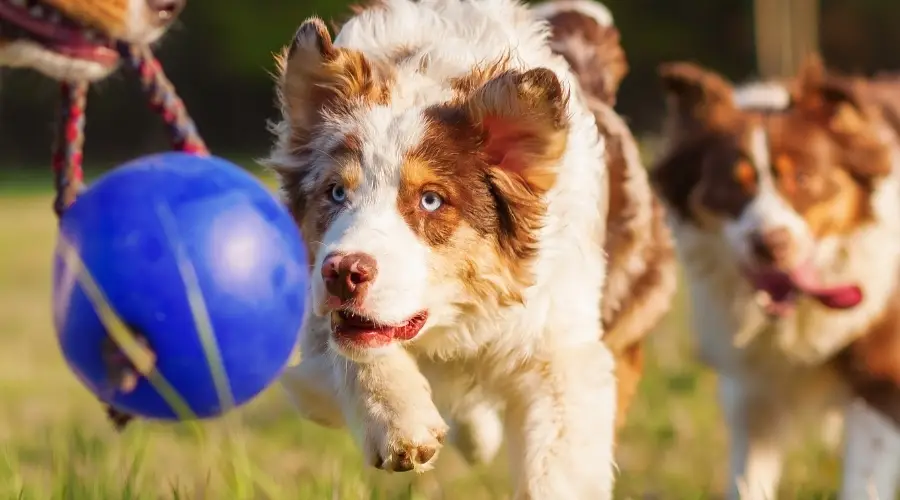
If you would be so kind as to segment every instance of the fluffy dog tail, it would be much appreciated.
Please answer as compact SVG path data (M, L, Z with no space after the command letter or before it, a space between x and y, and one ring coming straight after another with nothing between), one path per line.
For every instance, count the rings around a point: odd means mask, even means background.
M617 92L621 81L630 69L620 42L620 34L614 23L612 15L603 4L590 0L549 0L532 8L536 16L548 22L551 28L551 48L566 59L577 76L584 91L595 98L611 106L615 104Z

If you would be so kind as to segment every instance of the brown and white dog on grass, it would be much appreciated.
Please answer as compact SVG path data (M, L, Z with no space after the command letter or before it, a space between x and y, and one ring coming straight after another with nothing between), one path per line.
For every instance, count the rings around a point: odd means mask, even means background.
M610 498L613 484L613 444L618 394L623 409L640 372L640 340L667 309L674 289L673 255L630 131L607 105L584 90L566 60L551 49L549 23L575 3L536 15L513 0L387 0L359 9L333 40L321 19L305 21L279 60L278 90L284 119L272 127L278 139L268 162L281 177L283 191L310 249L312 282L307 321L301 334L302 363L287 371L282 381L304 416L325 425L350 427L370 464L394 471L430 469L448 431L470 460L491 460L505 436L508 441L516 498ZM593 11L581 12L586 24L601 23ZM553 32L553 46L565 45L566 32ZM623 384L616 391L616 363ZM609 61L621 61L619 47Z
M32 68L53 79L69 81L94 81L104 78L116 68L119 57L114 45L118 40L138 45L151 43L160 37L182 9L187 0L0 0L0 66Z
M702 358L718 371L721 402L730 432L732 484L729 498L770 499L776 496L786 443L810 422L836 411L844 414L845 432L843 499L893 498L900 465L900 438L891 420L898 415L873 412L872 405L887 407L900 401L895 398L900 351L892 349L900 335L900 290L900 145L896 117L898 99L889 100L885 82L842 77L828 73L817 58L811 58L791 82L733 86L719 75L690 63L669 63L660 70L669 101L668 146L650 175L670 212L680 258L684 265L693 309L693 325ZM879 361L876 345L886 349Z

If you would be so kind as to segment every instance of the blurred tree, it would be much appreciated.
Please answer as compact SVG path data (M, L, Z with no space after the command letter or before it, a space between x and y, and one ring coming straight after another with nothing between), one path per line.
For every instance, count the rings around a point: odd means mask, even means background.
M754 0L754 10L755 42L757 65L760 75L765 78L786 78L793 74L807 55L818 52L819 0Z

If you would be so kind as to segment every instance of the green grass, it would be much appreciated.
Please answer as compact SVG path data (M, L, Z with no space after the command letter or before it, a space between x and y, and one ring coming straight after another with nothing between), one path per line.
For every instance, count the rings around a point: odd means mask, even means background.
M452 448L444 450L434 471L421 475L389 474L367 469L347 435L301 421L277 386L225 420L202 424L202 441L188 424L138 423L119 436L109 427L98 404L67 369L57 348L50 316L50 260L55 241L49 178L38 174L17 179L15 171L0 174L0 499L213 499L238 498L309 499L491 499L508 497L505 463L502 457L493 466L473 471ZM616 498L679 499L720 498L724 489L727 458L725 435L715 398L715 376L694 363L681 300L675 310L650 340L646 374L617 449L619 469ZM812 442L793 455L782 487L786 498L831 498L838 479L838 461Z

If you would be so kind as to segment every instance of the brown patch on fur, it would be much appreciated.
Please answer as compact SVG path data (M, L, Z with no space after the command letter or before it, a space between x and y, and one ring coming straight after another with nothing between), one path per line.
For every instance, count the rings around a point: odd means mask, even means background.
M833 153L840 150L829 144L827 140L794 133L792 142L781 143L777 138L773 138L773 146L778 152L773 167L778 189L804 219L815 236L822 237L831 234L846 234L858 228L860 224L870 219L869 190L853 178L849 171L838 162Z
M883 121L879 107L865 96L865 82L826 74L819 58L812 58L804 65L794 86L792 107L785 112L772 115L767 122L774 162L777 187L806 221L815 235L846 234L872 218L870 198L876 180L892 170L891 143L884 138L890 125Z
M386 64L370 60L359 51L334 47L329 31L320 19L312 18L301 25L291 46L287 47L276 59L278 78L277 90L279 101L290 123L295 147L301 147L307 143L312 132L325 115L346 113L352 106L386 104L389 99L393 75Z
M591 105L600 132L606 140L606 161L609 174L609 205L604 246L608 260L603 304L601 309L607 343L616 351L634 340L643 338L656 324L668 309L675 288L674 277L674 256L671 237L664 222L664 211L652 191L635 141L625 122L609 106L598 101L592 101Z
M651 183L679 217L690 220L695 219L695 207L702 198L695 192L708 171L720 178L716 183L724 182L730 192L719 195L719 190L706 189L714 206L724 202L727 211L742 210L748 196L739 196L741 187L731 173L740 159L739 138L741 134L740 116L733 103L733 90L731 84L718 75L691 63L669 63L661 66L659 71L668 102L668 112L664 134L668 142L668 152L658 160L651 173Z
M624 51L620 43L620 32L613 26L602 26L594 18L573 10L564 10L546 19L551 27L550 45L553 51L563 56L576 74L583 90L591 96L611 106L615 106L617 91L622 80L626 75L629 68Z
M875 180L891 171L891 144L883 138L888 124L882 119L878 106L867 101L864 82L827 74L818 58L809 58L792 84L792 105L784 111L765 113L738 110L733 106L727 82L705 70L689 65L669 66L663 73L671 99L670 151L659 162L652 175L655 186L670 205L682 218L701 224L711 220L737 216L756 194L756 181L744 164L753 157L747 141L750 129L761 127L768 136L773 177L780 193L807 222L814 235L845 234L871 218L870 197Z
M699 223L707 220L706 214L716 214L729 217L737 217L756 195L757 185L754 172L752 179L745 172L738 176L738 171L746 170L749 154L748 134L744 127L736 127L729 131L713 131L701 134L676 145L672 150L663 156L652 169L651 178L657 190L679 217Z
M495 241L499 268L509 275L515 286L502 285L507 295L530 284L532 279L528 265L537 252L537 236L546 209L542 197L555 181L555 167L564 151L567 137L566 98L556 77L548 70L539 69L526 72L505 72L449 103L429 108L425 114L428 123L423 142L405 158L398 207L409 225L432 247L460 243L453 239L460 227L465 226L481 241ZM443 198L442 207L430 212L421 207L421 196L430 190ZM485 286L479 278L472 286L476 294L496 289L496 283ZM465 262L472 257L468 248L455 248L459 253L457 261ZM472 262L461 267L463 274L480 267Z
M620 431L626 425L628 412L636 394L642 375L644 363L644 356L643 343L637 342L618 352L614 353L615 361L615 374L617 386L617 402L615 422L616 431Z
M733 97L733 85L719 75L691 63L680 62L661 65L659 71L660 77L667 96L669 111L666 126L666 137L675 142L710 131L728 127L732 123L736 113Z
M839 353L834 362L837 369L854 391L870 405L900 425L900 294L895 292L880 320L875 323L866 334Z
M627 125L610 106L598 100L590 99L589 103L594 113L599 130L606 142L606 161L608 170L609 205L604 243L604 249L608 257L606 281L604 285L601 316L605 333L603 339L615 356L618 395L617 428L621 428L641 377L643 366L643 341L670 310L676 287L676 269L673 242L665 221L664 209L653 193L635 141Z
M437 136L442 132L451 134L454 130L439 123L432 123L426 140L414 151L409 154L404 162L398 200L398 210L415 233L430 246L438 247L448 243L460 224L465 223L485 238L499 230L494 201L486 178L484 165L472 149L465 149L466 136L459 135L453 138ZM426 211L421 205L423 194L433 191L443 199L442 205L433 212Z

